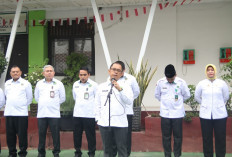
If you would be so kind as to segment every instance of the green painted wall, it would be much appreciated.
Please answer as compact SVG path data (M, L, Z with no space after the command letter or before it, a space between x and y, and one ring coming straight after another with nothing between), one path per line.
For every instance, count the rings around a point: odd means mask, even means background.
M48 57L48 40L47 25L43 26L39 23L39 20L44 20L46 16L46 11L42 10L43 11L29 11L29 51L29 65L33 65L36 64L40 65L43 63L44 59ZM31 24L34 19L36 21L35 26L31 26L33 25ZM29 70L30 72L30 69Z

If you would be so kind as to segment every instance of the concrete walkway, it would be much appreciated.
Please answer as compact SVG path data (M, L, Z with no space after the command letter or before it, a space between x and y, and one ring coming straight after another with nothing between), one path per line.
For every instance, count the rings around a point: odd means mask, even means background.
M132 152L131 157L164 157L163 152ZM70 150L62 150L60 154L60 157L74 157L74 150L72 149ZM182 157L203 157L203 153L184 153L186 152L182 153ZM27 157L37 157L37 150L28 150L28 154ZM8 151L7 149L3 149L0 155L0 157L8 157ZM95 157L103 157L103 151L96 151L96 153ZM46 157L53 157L52 152L51 150L47 150L47 154ZM87 152L88 151L83 151L82 157L88 157ZM226 154L226 157L232 157L232 154Z

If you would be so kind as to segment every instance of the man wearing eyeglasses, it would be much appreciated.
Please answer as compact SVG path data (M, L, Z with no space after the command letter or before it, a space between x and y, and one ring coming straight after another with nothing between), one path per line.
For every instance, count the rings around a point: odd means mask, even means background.
M99 85L95 98L96 112L96 119L99 126L100 131L103 143L104 153L104 157L112 157L113 155L112 147L113 143L112 142L114 138L117 146L118 157L127 157L127 140L128 124L126 110L126 104L133 104L133 93L131 89L128 84L124 81L120 79L123 75L124 71L122 67L123 65L119 63L113 63L108 71L110 78L108 81ZM112 87L112 92L111 90Z

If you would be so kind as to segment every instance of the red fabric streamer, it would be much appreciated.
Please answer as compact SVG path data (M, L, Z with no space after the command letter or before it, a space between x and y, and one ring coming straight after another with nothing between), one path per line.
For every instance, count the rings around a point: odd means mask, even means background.
M130 11L126 10L126 15L127 19L129 16L129 12Z
M137 8L133 10L135 10L135 15L138 16L138 12Z
M163 8L162 3L159 3L160 10L164 9Z
M103 23L104 21L104 14L101 14L101 19Z
M169 3L168 1L165 5L165 9L169 4Z
M182 0L184 1L180 4L183 5L184 4L186 0Z
M145 15L146 13L146 7L143 7L143 11Z
M176 5L178 1L175 1L173 5L173 7Z
M113 13L110 13L110 19L113 20Z

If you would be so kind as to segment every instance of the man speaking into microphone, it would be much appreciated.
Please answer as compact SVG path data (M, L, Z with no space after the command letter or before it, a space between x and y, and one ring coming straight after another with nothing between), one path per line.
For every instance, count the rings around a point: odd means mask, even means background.
M123 76L122 64L118 63L113 63L108 71L110 78L107 82L100 84L98 88L97 92L95 96L95 100L96 110L95 108L96 116L96 120L99 126L100 131L102 140L103 141L104 157L112 157L113 155L112 146L112 142L114 138L117 146L118 157L127 157L127 134L128 124L126 110L126 104L130 104L133 103L133 93L130 87L124 81L119 79Z

